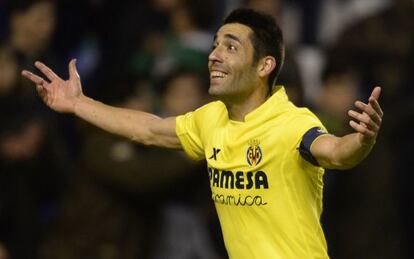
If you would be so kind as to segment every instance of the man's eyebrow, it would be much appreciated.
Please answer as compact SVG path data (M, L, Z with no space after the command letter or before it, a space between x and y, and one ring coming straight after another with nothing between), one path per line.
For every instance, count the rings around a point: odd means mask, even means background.
M241 40L236 36L232 34L225 34L224 36L225 38L229 38L238 42L241 44Z
M240 43L240 44L242 43L239 37L236 36L232 34L228 33L223 36L226 38L231 39L236 41ZM217 34L214 36L214 42L216 41L218 37Z

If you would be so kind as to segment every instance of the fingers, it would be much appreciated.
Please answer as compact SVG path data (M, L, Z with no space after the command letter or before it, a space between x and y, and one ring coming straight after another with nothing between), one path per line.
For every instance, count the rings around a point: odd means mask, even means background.
M378 101L376 100L378 99L376 99L371 96L369 99L369 104L377 113L382 119L383 115L383 112L380 106Z
M21 74L26 78L30 80L38 86L47 87L48 83L44 79L37 75L29 71L25 70L23 70Z
M378 86L374 88L371 94L371 98L372 97L377 100L379 99L381 92L381 87Z
M360 101L356 101L355 106L361 111L359 112L352 110L348 111L349 116L355 119L350 121L350 125L353 129L367 137L371 138L375 138L379 131L382 123L383 112L379 104L378 100L380 96L381 92L381 87L375 87L372 92L367 104Z
M382 122L382 110L380 110L381 112L381 114L378 113L372 106L373 105L366 104L360 101L356 101L355 104L355 106L365 113L373 120L378 124L381 124Z
M352 118L359 122L360 125L364 127L375 132L378 132L380 127L380 123L378 123L373 119L366 113L365 112L361 113L355 112L357 111L350 110L348 113Z
M373 90L370 97L369 98L369 104L380 116L381 117L383 116L383 112L378 102L379 96L380 98L381 91L381 87L378 86L373 89Z
M76 61L76 59L72 59L69 64L69 73L70 79L80 79L80 77L77 71L76 64L77 59Z
M351 120L349 124L354 130L360 133L365 136L370 137L368 138L373 138L375 137L377 133L369 129L364 125L363 125L360 123L354 122L356 121Z
M35 65L50 81L54 81L60 79L60 77L55 74L51 69L41 62L37 61L36 60Z
M47 92L46 88L41 85L36 85L36 89L39 95L42 99L46 101L47 96Z
M49 85L48 82L39 76L36 75L29 71L25 70L24 69L21 73L24 77L32 81L36 85L36 89L39 95L45 100L46 100L48 89Z

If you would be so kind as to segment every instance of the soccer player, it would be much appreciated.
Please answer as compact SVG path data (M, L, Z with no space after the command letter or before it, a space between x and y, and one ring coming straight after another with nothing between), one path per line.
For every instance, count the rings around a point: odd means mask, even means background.
M144 144L184 150L192 159L207 159L212 195L219 217L229 258L328 258L326 243L320 223L322 207L323 176L324 168L346 169L355 166L366 157L374 145L381 124L383 113L378 102L381 88L375 87L367 103L354 102L359 111L349 110L351 118L350 125L356 132L340 137L328 134L319 119L307 109L294 106L288 99L283 86L275 86L275 81L282 67L284 55L284 49L281 30L270 16L247 9L237 9L228 16L214 37L214 46L209 56L210 85L209 93L219 99L189 113L177 117L161 118L144 112L111 107L83 95L75 59L69 62L69 80L63 80L40 61L34 64L45 76L47 80L26 70L22 75L35 83L39 94L45 103L55 111L73 114L105 130Z

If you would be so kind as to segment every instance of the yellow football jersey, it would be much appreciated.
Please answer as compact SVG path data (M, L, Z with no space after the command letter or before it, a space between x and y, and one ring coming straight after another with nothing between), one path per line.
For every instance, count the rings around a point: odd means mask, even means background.
M290 102L283 87L280 88L264 103L246 116L244 122L230 121L225 105L219 101L210 103L190 113L177 117L176 132L186 153L193 159L206 159L208 163L208 171L211 189L211 196L215 204L219 218L227 251L230 258L263 259L269 258L294 259L328 258L326 242L320 223L322 209L323 175L323 168L315 166L303 159L298 150L303 135L314 126L324 128L318 118L306 108L298 108Z

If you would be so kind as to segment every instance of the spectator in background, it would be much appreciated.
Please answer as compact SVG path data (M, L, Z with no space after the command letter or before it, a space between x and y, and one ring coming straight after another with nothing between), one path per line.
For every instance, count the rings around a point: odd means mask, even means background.
M322 222L326 230L326 236L329 247L331 258L375 258L380 257L405 258L402 240L402 230L400 222L400 214L398 206L396 188L395 168L398 161L394 155L389 142L381 135L377 143L377 148L365 162L343 174L339 173L332 173L332 170L327 170L325 177L326 184L325 207ZM321 92L321 100L317 103L318 115L326 121L327 128L334 134L345 134L349 132L348 121L341 119L342 110L352 107L355 96L360 96L358 78L354 73L347 71L329 71L333 74L327 74ZM387 161L381 164L377 161Z
M284 68L281 72L279 76L279 80L280 84L284 86L287 94L289 98L296 106L301 107L306 106L310 106L306 101L304 96L303 79L301 74L299 68L297 61L296 61L291 49L287 49L285 53L285 57Z
M0 242L0 259L7 259L11 258L9 256L9 254L5 246Z
M44 59L52 62L49 44L52 38L55 27L55 5L53 1L43 0L29 1L31 0L18 0L14 1L11 1L8 6L9 18L10 16L9 24L10 28L7 36L6 43L15 53L19 60L19 64L24 67L28 66L34 61L40 59Z
M144 44L142 49L139 49L130 61L131 66L130 69L131 73L138 75L150 75L152 82L157 83L159 78L167 75L178 67L182 67L186 69L204 73L208 71L205 63L212 45L212 35L208 30L214 19L213 6L213 2L209 1L185 0L171 0L167 1L153 0L153 4L156 10L162 13L167 17L168 23L168 28L163 32L155 32L149 35Z
M177 182L173 183L170 187L171 191L167 200L161 209L162 216L161 221L160 241L157 245L155 251L155 258L159 259L168 258L172 259L191 258L207 259L212 258L225 258L227 254L223 246L223 242L219 224L215 210L212 202L205 202L209 197L210 192L205 182L208 176L204 161L197 169L186 173L188 181L184 184ZM206 103L210 98L206 93L208 77L203 77L196 73L183 70L177 70L169 75L161 81L160 96L162 110L160 116L176 116L195 109L201 105Z
M126 64L131 55L131 51L141 45L149 32L164 26L163 18L153 10L148 4L149 0L138 1L128 0L122 1L122 4L115 1L73 0L64 0L60 1L56 1L58 16L57 25L60 29L56 31L56 36L54 40L54 45L63 59L77 57L79 67L79 71L88 87L83 90L91 96L97 96L101 91L102 85L106 85L107 80L116 77L128 67Z
M17 73L18 75L18 65L16 57L13 54L10 48L5 46L6 45L0 45L0 63L1 67L0 74L0 96L4 96L6 95L13 90L14 86L17 84L18 80Z
M208 198L208 185L206 181L207 175L204 164L196 163L189 160L180 152L142 146L90 126L82 124L83 147L81 153L81 169L65 196L57 222L44 241L41 250L42 258L88 258L92 259L117 258L218 258L216 244L217 236L211 237L210 232L219 233L217 220L211 203L199 202ZM165 79L165 88L159 88L161 95L159 103L163 114L170 114L191 109L205 102L204 79L196 74L188 73L178 73ZM157 98L146 80L137 80L125 76L123 81L117 80L117 88L111 81L112 89L104 88L107 92L101 94L105 100L117 106L148 111L153 111L152 106ZM199 175L205 173L205 179ZM220 239L217 244L223 244Z
M328 64L324 72L322 79L323 84L322 89L316 102L315 105L318 111L318 115L326 122L327 127L337 134L345 134L349 132L348 125L348 120L339 115L342 114L352 107L354 100L360 96L359 81L360 79L357 74L349 68L343 67L339 68L335 68Z
M282 1L278 0L245 0L244 3L245 7L250 8L261 11L266 12L274 17L277 22L281 23L283 18L281 17L282 11Z
M41 250L41 257L57 259L62 258L148 258L154 231L157 227L157 216L154 204L158 200L152 196L160 185L151 180L154 173L161 174L167 170L166 164L157 164L161 167L150 172L148 164L153 162L161 156L157 150L148 150L124 140L93 128L87 124L79 124L82 146L80 153L80 169L73 179L71 186L64 195L63 201L60 207L57 221L42 243ZM106 94L111 103L121 106L133 108L139 107L144 110L151 110L149 93L145 88L145 84L135 84L131 79L127 79L122 82L118 81L116 89L120 92L116 95L111 95L112 91Z
M414 116L413 95L412 87L414 66L414 2L409 0L394 1L392 5L376 14L359 21L344 30L337 41L327 52L328 59L325 75L325 81L319 106L321 113L328 115L331 119L325 120L329 129L336 134L344 130L344 122L336 118L341 118L342 110L352 105L351 100L357 96L366 96L369 90L368 85L375 83L384 86L382 101L385 109L392 115L383 126L376 149L365 163L346 174L326 174L332 187L326 190L333 193L328 195L324 218L327 231L327 239L331 241L331 255L335 258L412 258L409 253L410 235L404 235L404 229L412 233L412 214L404 208L411 202L410 193L412 196L410 181L400 173L413 171L410 151L414 140L410 131ZM358 197L358 203L351 197Z
M54 218L55 208L71 166L67 159L66 147L62 139L53 128L57 126L56 116L43 107L28 84L19 78L18 71L39 58L51 61L48 47L54 28L54 3L50 1L42 1L14 1L8 3L10 22L7 37L0 44L0 110L0 173L0 237L9 249L11 258L36 258L37 242Z

